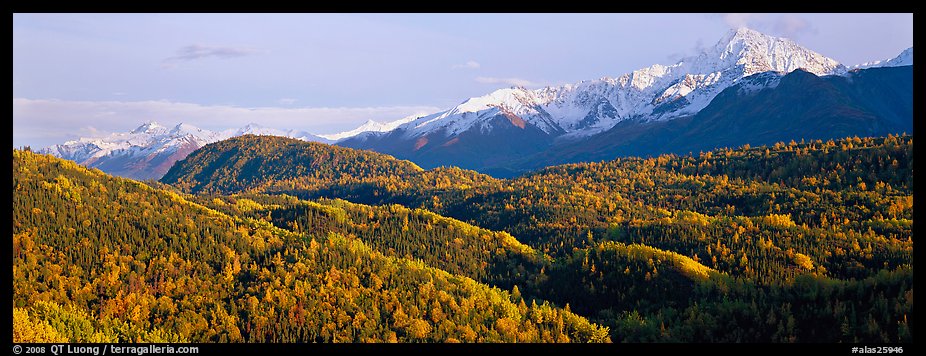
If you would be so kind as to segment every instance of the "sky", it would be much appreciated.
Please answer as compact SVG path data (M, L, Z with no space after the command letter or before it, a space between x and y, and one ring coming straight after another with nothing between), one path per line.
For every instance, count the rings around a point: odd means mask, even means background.
M13 146L43 147L78 138L131 130L150 120L169 127L182 122L213 130L244 127L248 122L279 129L297 129L320 134L350 130L369 119L385 122L408 116L436 112L497 89L518 85L533 88L617 76L655 64L671 64L717 42L730 28L747 27L775 36L785 37L849 66L865 62L892 58L913 44L913 14L13 14Z

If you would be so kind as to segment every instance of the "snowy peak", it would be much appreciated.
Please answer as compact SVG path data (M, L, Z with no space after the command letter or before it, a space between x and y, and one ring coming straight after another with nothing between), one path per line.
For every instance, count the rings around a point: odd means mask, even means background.
M772 72L782 75L801 69L819 76L846 73L847 68L834 60L799 45L792 40L766 35L748 28L740 28L728 32L713 46L695 56L687 57L672 65L657 64L619 76L533 90L516 87L500 89L483 96L471 98L448 110L422 117L401 126L405 131L404 135L411 138L441 131L448 137L473 129L489 133L493 127L489 122L499 115L511 115L553 136L586 136L607 130L623 120L662 121L695 114L709 104L717 94L741 80L759 73ZM339 134L337 138L341 139L367 131L380 131L370 127Z
M790 39L769 36L748 28L740 28L726 34L714 47L697 58L695 71L699 73L721 70L733 67L740 67L742 71L741 77L769 71L788 73L800 69L813 73L819 76L844 73L847 69L837 61L801 46ZM717 62L711 61L716 58Z
M672 66L668 66L656 64L649 67L633 71L633 72L629 74L629 85L635 89L640 90L647 89L655 83L657 79L665 77L669 73L671 68L679 67L679 64ZM627 79L622 80L622 84L626 85Z
M497 90L485 96L471 98L466 100L462 103L453 109L457 112L476 112L496 107L502 107L511 110L517 111L517 108L526 105L530 105L532 102L531 93L522 87L512 87Z
M160 134L165 132L168 129L155 121L151 121L145 123L132 131L130 133L137 134L143 133L150 134Z
M885 66L887 67L902 66L913 65L913 47L910 47L902 52L901 54L894 58L890 60L888 60Z
M913 46L901 52L898 56L888 60L882 60L864 63L860 65L854 66L853 69L862 69L882 67L892 67L913 65Z
M335 141L359 135L359 134L367 132L386 132L391 131L402 125L415 120L426 114L422 113L417 113L401 119L385 123L381 123L373 120L368 120L358 127L352 130L333 134L328 134L319 135L317 136L328 140Z
M266 128L258 124L254 123L250 123L245 126L237 130L234 135L237 136L248 134L253 134L258 135L263 134L269 131L274 131L276 130Z
M388 123L382 123L372 120L368 120L355 129L360 132L377 132L388 131Z
M176 135L191 135L199 137L210 134L211 132L204 130L192 125L184 123L180 123L170 130L169 134Z

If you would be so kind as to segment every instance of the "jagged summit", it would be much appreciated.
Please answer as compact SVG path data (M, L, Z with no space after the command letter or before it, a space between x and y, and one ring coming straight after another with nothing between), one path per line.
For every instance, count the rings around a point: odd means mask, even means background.
M155 121L148 121L130 132L135 134L142 133L148 133L150 134L155 133L159 133L163 132L168 129Z
M692 72L705 72L737 66L742 66L742 77L758 73L769 71L788 73L797 69L802 69L817 75L840 74L846 72L846 68L837 61L826 57L818 53L803 47L789 39L766 35L754 30L745 27L729 31L713 48L699 55L697 65L703 66L693 68Z
M899 55L891 59L885 60L881 60L869 62L854 66L853 69L861 69L883 67L892 67L913 65L913 47L910 47L901 52Z
M386 123L382 123L372 120L368 120L355 129L334 134L328 134L318 135L318 136L329 140L336 141L345 138L351 137L368 132L385 132L390 131L401 125L416 119L425 114L422 113L418 114L414 114L404 118Z

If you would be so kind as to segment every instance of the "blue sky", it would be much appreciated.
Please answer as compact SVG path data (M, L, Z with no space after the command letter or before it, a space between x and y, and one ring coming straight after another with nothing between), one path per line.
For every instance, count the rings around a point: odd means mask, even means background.
M894 57L913 43L913 14L13 14L13 145L42 147L78 137L130 130L151 119L168 126L183 122L209 129L226 129L254 122L269 127L331 133L350 129L369 119L389 121L413 114L431 112L458 104L468 98L513 85L537 87L619 75L657 63L670 64L716 42L728 29L745 26L773 35L786 37L849 66L864 62Z

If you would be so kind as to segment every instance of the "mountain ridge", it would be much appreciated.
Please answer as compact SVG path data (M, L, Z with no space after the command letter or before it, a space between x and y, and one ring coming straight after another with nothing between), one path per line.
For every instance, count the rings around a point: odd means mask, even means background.
M609 77L560 86L528 90L522 87L503 88L483 96L471 98L450 109L422 117L398 127L409 138L418 138L441 130L449 137L474 128L484 131L493 128L485 123L496 115L513 115L549 134L556 136L560 134L587 136L606 130L623 120L668 120L696 112L706 106L714 96L740 79L758 73L771 71L787 73L800 68L818 75L844 74L848 69L836 61L801 46L790 40L766 35L745 27L729 32L712 47L698 55L685 58L669 66L658 64L615 77Z
M113 133L107 136L91 138L82 138L43 148L39 152L74 161L88 167L97 168L116 175L137 179L160 179L176 161L185 157L197 149L207 144L247 134L258 134L297 138L305 141L332 142L324 138L299 130L281 130L268 128L252 123L238 129L230 129L219 131L206 130L187 123L180 123L171 128L166 127L155 121L148 121L129 132Z
M913 47L909 47L903 51L897 56L893 58L889 59L870 62L865 63L852 67L852 69L861 69L885 67L889 67L904 66L913 65Z
M117 133L101 138L84 138L45 148L41 151L115 174L138 179L161 178L173 163L206 144L249 133L274 135L377 151L413 161L426 168L452 164L504 176L520 174L522 168L512 166L512 161L524 160L555 148L571 145L586 146L598 136L624 128L660 126L660 122L676 122L683 127L688 119L709 107L717 96L730 87L737 87L744 98L750 93L775 88L782 77L798 69L820 76L850 77L859 71L912 64L912 46L893 59L866 63L850 68L790 40L766 35L746 27L728 32L702 53L684 58L671 65L657 64L618 76L530 90L520 87L503 88L482 96L470 98L449 109L427 115L418 114L385 123L369 120L355 129L334 134L314 135L303 131L267 129L254 124L241 128L213 132L183 123L171 130L159 125L142 126L130 133ZM661 125L668 132L680 130L675 124Z
M619 124L607 131L582 141L560 142L550 149L530 156L508 162L508 171L496 176L510 176L557 164L607 160L627 156L653 156L670 153L679 154L697 153L723 147L738 147L745 144L760 145L806 139L829 139L852 136L874 136L912 132L913 95L903 95L912 92L912 66L864 69L844 76L818 77L808 72L796 71L782 77L760 74L724 91L706 108L697 114L667 122L657 122L638 124L627 122ZM760 89L753 87L751 81L774 84ZM804 94L811 86L817 94L811 97ZM489 167L497 171L503 167Z
M822 78L854 78L864 71L912 62L912 47L893 59L869 68L852 70L834 60L799 45L793 41L742 28L729 32L714 45L696 56L687 57L672 65L655 65L620 76L531 90L520 87L500 89L481 97L471 98L452 108L402 125L390 132L369 133L340 140L336 145L377 151L413 161L425 168L454 165L502 177L509 177L554 164L593 159L589 153L613 147L613 142L628 141L652 150L630 149L631 154L666 154L667 136L692 136L681 131L686 128L704 130L687 124L691 119L710 107L721 93L735 87L739 100L748 100L753 94L776 89L782 79L798 71ZM851 93L813 92L822 87L798 88L801 93L781 96L800 100L803 96L833 95L857 102L849 105L867 107L869 122L885 116L897 121L892 108L883 105L865 106L864 101L885 101L883 92L868 90L873 100ZM857 122L851 124L829 120L835 124L850 127L838 131L844 135L901 133L911 126L912 119L891 125ZM778 128L795 136L778 139L830 138L825 129L811 125L807 130ZM769 143L757 132L743 132L738 136L723 142L735 145ZM819 113L791 110L787 101L766 102L765 109L790 111L805 121ZM546 161L538 158L559 156L578 147L591 152L574 152L569 160ZM705 148L716 148L720 142L711 135L699 135ZM724 126L712 125L716 137L726 136ZM912 107L911 100L899 99L900 108ZM912 87L907 91L891 93L905 98L912 92ZM893 77L903 87L909 79ZM613 153L603 153L602 159L616 158ZM839 86L839 90L866 90ZM676 142L675 151L687 145ZM762 129L776 131L774 124ZM727 112L721 114L738 115L742 113Z
M651 156L667 153L683 154L722 147L736 147L746 144L755 145L802 139L825 139L849 136L874 136L912 132L912 66L856 69L841 76L818 76L800 69L785 75L772 72L763 72L742 79L716 96L709 105L694 114L669 120L623 120L605 131L586 137L552 136L529 124L522 128L513 125L506 116L497 115L487 122L495 126L495 131L468 130L457 135L446 135L443 130L410 140L402 130L341 141L338 145L387 153L398 158L412 160L425 169L446 165L454 165L499 177L512 177L549 165L614 159L621 156Z

